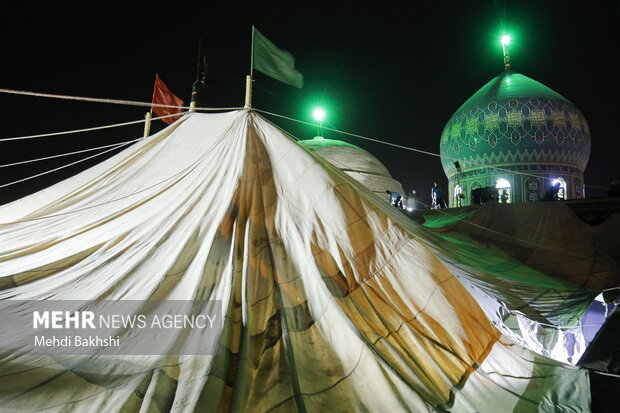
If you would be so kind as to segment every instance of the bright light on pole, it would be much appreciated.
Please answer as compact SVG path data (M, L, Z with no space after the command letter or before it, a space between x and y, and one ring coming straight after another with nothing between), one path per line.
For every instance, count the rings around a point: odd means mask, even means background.
M511 41L511 36L505 34L503 35L502 35L500 40L501 40L502 47L504 60L504 66L505 70L511 69L510 68L510 58L508 50L508 46Z
M318 107L314 109L313 110L312 115L314 119L320 123L322 123L324 120L326 116L326 113L324 109L319 107Z
M504 57L508 55L508 45L510 44L511 40L511 36L507 35L503 35L502 37L501 35L501 42L503 50L503 53Z
M313 109L312 114L313 118L318 122L319 122L318 132L318 136L322 138L322 124L326 117L326 113L324 109L320 107L317 107Z

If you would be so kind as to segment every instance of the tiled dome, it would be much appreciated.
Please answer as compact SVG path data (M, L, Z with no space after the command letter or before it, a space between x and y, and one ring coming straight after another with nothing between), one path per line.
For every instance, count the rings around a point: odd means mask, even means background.
M340 169L364 185L372 191L384 198L386 197L385 192L387 190L404 193L402 185L392 177L386 167L374 156L365 150L349 143L337 140L327 139L320 137L316 137L313 139L298 141L300 145L308 149L318 156Z
M587 164L590 153L591 144L589 127L581 112L568 100L554 91L538 82L511 70L506 70L479 90L456 111L445 127L441 138L440 149L444 171L450 179L456 172L454 161L458 159L463 169L490 166L529 164L557 164L575 168L582 173Z

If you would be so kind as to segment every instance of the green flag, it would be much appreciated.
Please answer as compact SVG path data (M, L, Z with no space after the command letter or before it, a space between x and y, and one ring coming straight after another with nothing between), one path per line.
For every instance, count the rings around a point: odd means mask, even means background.
M252 64L253 68L273 78L289 85L301 88L303 85L303 75L294 68L295 59L290 53L284 50L280 49L253 27L253 48Z

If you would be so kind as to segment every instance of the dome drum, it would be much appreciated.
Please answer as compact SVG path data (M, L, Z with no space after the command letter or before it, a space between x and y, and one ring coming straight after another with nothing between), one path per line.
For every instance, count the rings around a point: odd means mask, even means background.
M466 206L471 204L468 194L474 189L496 185L499 199L503 188L507 188L509 193L509 203L518 203L539 201L543 199L547 190L557 181L561 181L565 184L563 199L575 199L584 197L584 185L582 173L568 172L563 168L555 168L550 165L543 170L532 169L531 173L526 173L506 168L506 171L498 170L487 171L483 168L470 171L466 174L456 175L449 179L449 184L448 188L450 196L449 205L457 206L457 194L462 192L465 196L461 201L461 206ZM504 180L508 184L504 186L499 184L500 180Z

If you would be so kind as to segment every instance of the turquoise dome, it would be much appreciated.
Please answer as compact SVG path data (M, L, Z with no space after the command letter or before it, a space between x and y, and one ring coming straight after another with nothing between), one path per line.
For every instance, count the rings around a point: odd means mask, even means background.
M570 101L551 89L536 81L511 70L506 70L480 89L458 109L445 126L440 143L440 151L443 168L449 179L457 173L454 163L457 159L463 169L492 166L532 164L541 165L548 164L561 165L577 172L583 173L590 155L591 143L589 127L583 115Z

